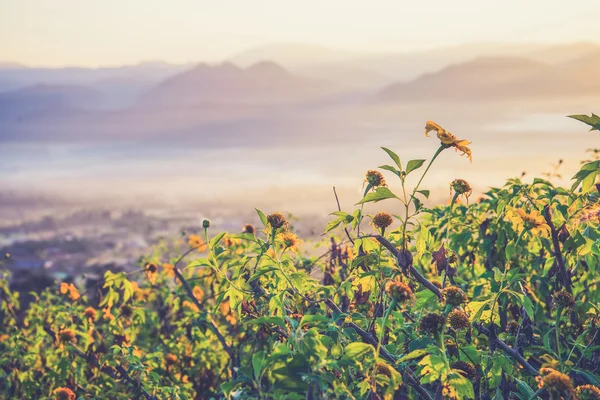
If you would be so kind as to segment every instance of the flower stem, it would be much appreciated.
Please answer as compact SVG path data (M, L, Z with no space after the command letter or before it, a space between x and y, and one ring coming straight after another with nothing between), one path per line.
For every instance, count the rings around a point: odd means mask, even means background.
M560 348L560 320L563 308L563 307L559 306L557 309L556 314L555 326L556 344L556 352L558 356L559 361L559 365L562 365L561 351Z
M417 184L413 190L412 195L413 196L414 196L425 176L428 172L431 166L435 160L439 155L445 148L444 146L440 146L437 150L432 158L429 163L427 167Z
M395 308L397 303L396 299L392 299L389 306L386 311L383 318L382 322L380 335L377 346L376 356L379 357L379 354L384 336L385 331L385 327L391 310Z

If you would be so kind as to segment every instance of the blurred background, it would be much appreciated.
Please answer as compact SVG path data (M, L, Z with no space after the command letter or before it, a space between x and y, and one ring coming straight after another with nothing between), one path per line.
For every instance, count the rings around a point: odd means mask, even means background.
M257 222L254 208L293 213L299 234L316 237L323 232L329 212L337 209L332 187L336 187L343 210L351 211L360 198L365 171L390 162L380 146L392 148L404 160L432 157L440 141L423 135L426 120L434 120L460 138L472 141L473 163L449 150L443 153L422 186L432 190L430 205L449 201L449 181L463 177L475 188L474 200L491 186L502 185L507 178L524 176L525 182L543 174L554 182L565 184L598 144L598 136L565 115L600 112L600 3L596 0L565 1L549 0L483 2L472 0L407 2L392 0L365 1L344 0L285 2L273 0L241 1L150 1L4 0L0 2L0 247L13 268L70 271L93 265L130 265L153 245L178 232L199 230L203 218L209 218L216 228L237 232L245 222ZM393 204L377 203L371 211L393 210ZM392 190L397 185L392 176L385 175Z

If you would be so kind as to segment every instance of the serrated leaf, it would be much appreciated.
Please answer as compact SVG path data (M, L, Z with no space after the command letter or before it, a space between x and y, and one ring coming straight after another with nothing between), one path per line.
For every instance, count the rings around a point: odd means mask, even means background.
M583 115L570 115L567 117L575 119L588 125L592 127L590 131L596 130L600 130L600 117L592 112L591 116Z

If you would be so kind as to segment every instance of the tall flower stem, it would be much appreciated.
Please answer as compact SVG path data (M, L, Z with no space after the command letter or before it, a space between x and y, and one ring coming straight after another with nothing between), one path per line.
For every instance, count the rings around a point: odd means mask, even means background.
M381 347L382 342L384 337L386 324L390 313L392 309L396 307L397 303L396 299L392 299L389 306L386 311L383 318L382 322L380 335L378 341L376 355L379 356L379 354Z

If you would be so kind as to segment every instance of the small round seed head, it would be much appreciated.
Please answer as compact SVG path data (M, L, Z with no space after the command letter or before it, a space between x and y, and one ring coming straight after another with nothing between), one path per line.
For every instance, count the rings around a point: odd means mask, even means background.
M83 313L85 318L95 320L96 316L96 311L94 308L90 307L89 307L85 309Z
M458 361L451 364L452 368L457 369L464 372L466 374L464 374L466 378L472 381L476 379L478 375L475 367L473 364L463 361Z
M243 233L255 234L255 229L253 225L249 224L245 224L243 227Z
M469 183L466 181L462 179L456 179L451 183L451 187L454 191L456 193L460 195L466 195L467 197L472 193L472 189Z
M443 316L439 314L435 313L428 313L422 318L420 322L419 329L423 332L430 334L436 334L440 332L445 324L445 320Z
M466 329L470 326L470 321L468 316L463 310L455 309L448 314L448 323L453 329L457 331L461 330Z
M71 342L75 341L76 335L74 331L70 329L63 329L58 332L58 338L60 342L65 343Z
M552 397L553 394L561 396L567 396L573 393L573 385L571 380L569 376L565 374L558 371L553 371L543 377L543 384L545 388L549 391Z
M133 314L133 308L129 305L126 304L122 306L120 310L123 317L127 319L131 318L131 317Z
M271 227L275 229L279 229L287 223L285 216L281 213L280 212L276 212L267 216L267 220Z
M385 212L378 212L373 218L373 223L377 228L384 229L391 225L393 222L393 218L389 213Z
M375 366L375 374L379 375L383 375L389 378L391 378L392 374L392 367L386 363L382 362L377 362Z
M573 295L563 290L554 293L553 297L555 305L562 308L571 308L575 305L575 301Z
M600 389L597 387L589 384L578 386L575 390L575 395L578 400L600 400Z
M444 295L446 300L446 304L451 304L449 305L457 306L467 302L467 297L465 293L459 287L455 286L450 286L445 288L442 292Z
M54 395L54 399L57 400L74 400L76 399L76 395L71 389L64 387L60 387L56 389L55 389L53 393Z
M414 299L414 295L412 289L406 284L402 282L396 281L390 281L385 285L385 290L387 294L390 298L395 299L399 303L403 303Z
M386 186L386 184L385 180L383 176L379 171L373 170L369 170L366 175L366 179L367 183L371 185L373 187Z
M202 222L202 227L206 229L210 227L210 221L208 219L204 219Z

